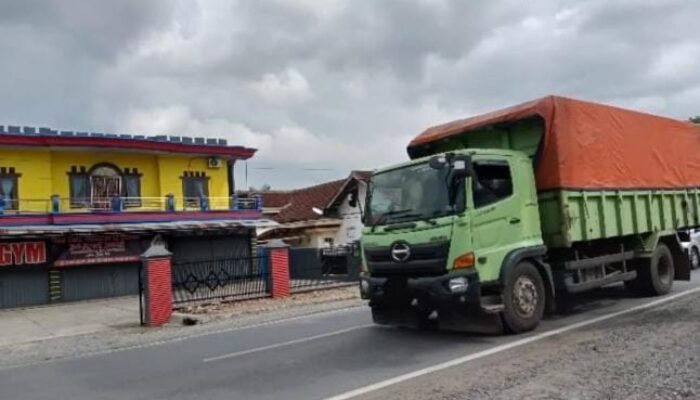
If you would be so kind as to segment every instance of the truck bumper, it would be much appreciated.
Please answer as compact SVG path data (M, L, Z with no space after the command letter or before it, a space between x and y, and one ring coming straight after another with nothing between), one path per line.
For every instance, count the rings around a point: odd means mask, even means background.
M360 286L362 298L369 301L375 323L387 325L398 325L419 326L428 321L433 321L443 327L454 327L459 328L471 321L479 320L486 313L481 304L481 286L478 275L474 270L460 273L454 273L433 277L410 278L402 277L378 277L364 276L360 278Z

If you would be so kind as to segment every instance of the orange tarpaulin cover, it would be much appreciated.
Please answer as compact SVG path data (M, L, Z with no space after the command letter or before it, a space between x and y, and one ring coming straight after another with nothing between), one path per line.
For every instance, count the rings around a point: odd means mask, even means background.
M600 104L555 96L549 96L498 111L429 128L411 141L408 147L409 155L414 156L425 153L424 145L493 124L539 116L544 120L544 132L536 167L536 181L539 190L563 188L582 189L639 189L700 187L700 130L691 123Z

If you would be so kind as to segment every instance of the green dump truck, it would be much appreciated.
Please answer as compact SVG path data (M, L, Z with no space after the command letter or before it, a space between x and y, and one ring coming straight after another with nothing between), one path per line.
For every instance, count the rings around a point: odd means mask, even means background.
M407 147L411 161L375 171L368 186L361 245L363 260L360 288L363 297L369 301L374 321L379 324L458 327L480 314L499 315L506 329L516 333L535 329L546 310L553 309L556 295L576 293L621 281L636 295L663 295L670 291L674 280L690 280L690 266L679 241L689 228L700 226L700 130L688 123L613 107L561 97L550 96L499 111L430 128L415 138Z

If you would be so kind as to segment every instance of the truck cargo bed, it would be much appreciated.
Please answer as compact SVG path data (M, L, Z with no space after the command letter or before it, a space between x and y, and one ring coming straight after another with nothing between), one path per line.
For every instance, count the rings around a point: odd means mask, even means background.
M555 190L538 193L543 240L549 248L569 247L576 242L593 240L647 233L655 231L684 229L699 226L700 200L700 188L690 188L683 190L604 190L599 191L587 190Z

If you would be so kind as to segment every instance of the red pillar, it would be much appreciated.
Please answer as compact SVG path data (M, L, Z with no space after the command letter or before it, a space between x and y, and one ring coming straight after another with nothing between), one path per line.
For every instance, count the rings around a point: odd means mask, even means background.
M152 327L161 326L169 322L172 314L173 299L171 277L171 253L165 248L165 244L160 237L156 237L153 241L150 247L142 256L144 271L144 306L145 316L144 321L145 325Z
M145 304L146 308L145 323L152 327L161 326L169 322L172 314L172 305L171 262L170 256L161 258L152 258L144 259L144 268L146 279L145 291L146 295Z
M289 251L287 247L275 247L270 249L270 258L271 272L270 276L271 282L271 293L273 298L278 298L290 296Z

